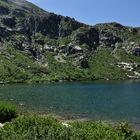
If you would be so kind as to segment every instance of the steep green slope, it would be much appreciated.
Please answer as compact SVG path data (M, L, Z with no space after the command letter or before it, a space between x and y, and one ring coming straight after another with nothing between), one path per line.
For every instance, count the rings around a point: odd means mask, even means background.
M114 79L140 79L140 29L138 28L126 27L120 24L116 23L96 24L98 25L92 26L87 25L78 22L74 19L47 12L24 0L1 0L0 3L0 83L19 82L41 82L48 81L71 80L75 80Z

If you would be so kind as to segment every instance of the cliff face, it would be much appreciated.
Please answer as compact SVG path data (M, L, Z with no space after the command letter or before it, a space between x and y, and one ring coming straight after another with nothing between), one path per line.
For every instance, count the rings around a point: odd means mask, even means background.
M94 26L87 25L79 22L72 18L59 15L52 13L47 12L28 2L24 0L1 0L0 3L0 75L1 83L6 82L13 82L36 81L41 82L41 81L74 80L83 80L106 79L140 79L140 68L139 66L140 62L140 28L126 27L120 24L113 22L115 23L98 24Z

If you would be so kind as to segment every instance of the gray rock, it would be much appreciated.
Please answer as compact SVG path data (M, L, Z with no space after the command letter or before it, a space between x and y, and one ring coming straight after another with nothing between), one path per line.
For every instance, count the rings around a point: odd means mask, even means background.
M80 66L85 69L90 67L89 66L89 65L87 60L81 60L80 62Z
M16 21L15 17L7 16L8 17L4 17L2 20L2 23L7 26L11 27L15 27L16 23L15 19Z
M132 49L132 54L136 56L140 56L140 47L136 47Z
M4 27L0 27L0 38L10 36L11 34L11 32Z
M122 40L118 37L114 35L108 31L103 30L100 32L99 39L100 41L99 42L100 46L105 46L113 48L115 48L115 44L118 43L122 42Z
M0 6L0 15L5 14L3 15L8 14L10 13L10 10L6 7Z

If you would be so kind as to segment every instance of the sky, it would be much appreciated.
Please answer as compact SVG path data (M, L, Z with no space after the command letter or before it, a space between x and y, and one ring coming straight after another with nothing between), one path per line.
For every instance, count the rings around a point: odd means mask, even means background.
M79 21L87 24L94 25L98 23L113 22L117 22L127 26L140 27L140 0L27 0L35 4L40 7L49 12L51 12L65 16L68 16L74 18Z

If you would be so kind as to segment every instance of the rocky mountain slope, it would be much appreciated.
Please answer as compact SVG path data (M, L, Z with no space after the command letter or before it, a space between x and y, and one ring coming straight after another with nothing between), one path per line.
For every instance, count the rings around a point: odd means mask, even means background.
M19 82L39 82L50 81L73 80L87 80L104 79L108 80L113 79L123 79L121 80L130 79L140 79L140 28L126 27L120 24L114 22L114 23L99 24L92 26L81 23L72 18L54 14L47 12L24 0L0 0L0 83Z

